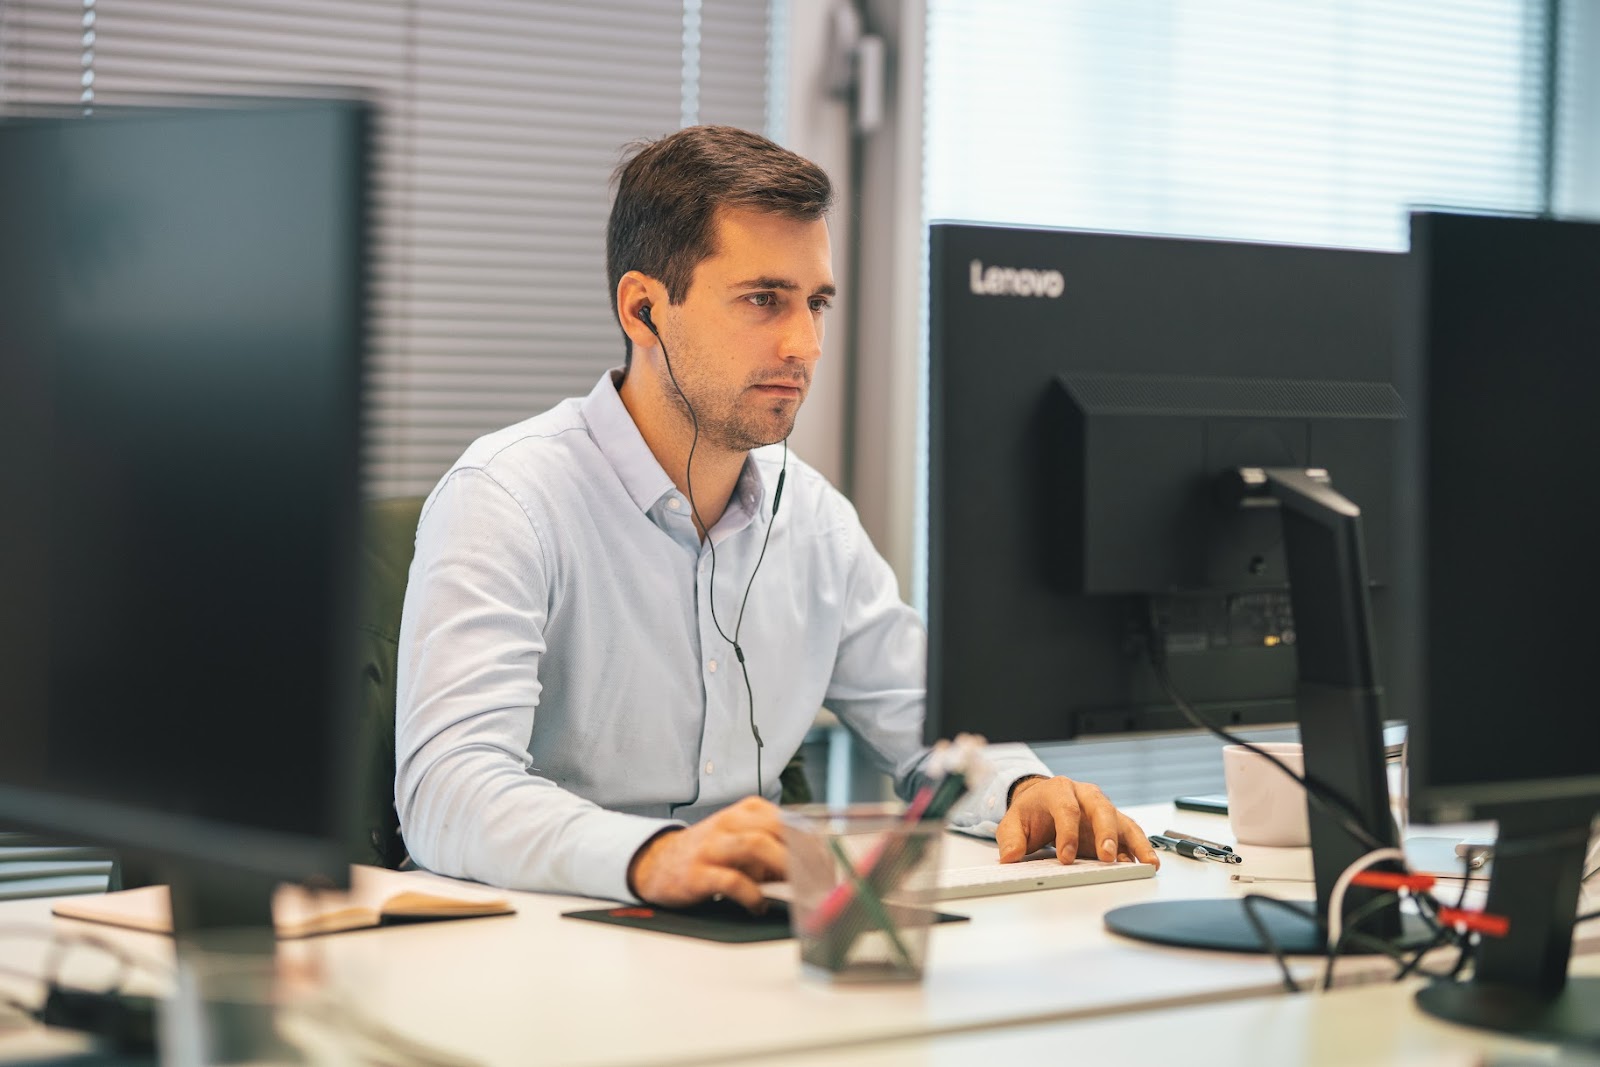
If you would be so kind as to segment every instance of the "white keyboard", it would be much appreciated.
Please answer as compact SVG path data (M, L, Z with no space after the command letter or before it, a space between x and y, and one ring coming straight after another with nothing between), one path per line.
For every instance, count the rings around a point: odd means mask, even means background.
M942 869L935 897L942 900L995 895L1028 890L1074 886L1147 878L1156 874L1154 865L1135 862L1108 863L1100 861L1080 860L1071 864L1062 864L1053 856L1007 864L991 861L982 865Z

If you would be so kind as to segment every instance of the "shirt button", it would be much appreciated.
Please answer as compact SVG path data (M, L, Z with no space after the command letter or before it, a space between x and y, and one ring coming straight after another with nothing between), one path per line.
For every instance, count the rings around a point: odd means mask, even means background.
M705 765L705 772L707 775L711 775L714 769L714 765L712 761L708 761Z
M681 506L681 501L675 497L671 497L668 502L668 507L673 510L679 510Z
M714 673L717 671L718 665L716 660L713 659L709 661L707 666L710 673Z

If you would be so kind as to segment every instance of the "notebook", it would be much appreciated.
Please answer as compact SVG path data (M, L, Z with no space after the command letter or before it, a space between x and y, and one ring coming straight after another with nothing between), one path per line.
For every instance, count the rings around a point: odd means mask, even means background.
M329 890L313 892L297 885L280 885L273 896L273 916L278 938L288 939L401 923L511 914L515 911L506 897L491 890L473 888L418 875L362 866L353 866L349 891ZM121 926L156 933L172 933L170 895L167 886L159 885L56 902L52 909L55 916Z

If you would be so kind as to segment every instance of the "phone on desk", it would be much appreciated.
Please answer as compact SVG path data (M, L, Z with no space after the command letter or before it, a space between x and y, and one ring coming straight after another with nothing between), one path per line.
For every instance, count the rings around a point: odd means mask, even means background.
M1178 809L1224 815L1228 814L1228 802L1226 794L1218 793L1216 794L1188 795L1175 797L1174 804Z

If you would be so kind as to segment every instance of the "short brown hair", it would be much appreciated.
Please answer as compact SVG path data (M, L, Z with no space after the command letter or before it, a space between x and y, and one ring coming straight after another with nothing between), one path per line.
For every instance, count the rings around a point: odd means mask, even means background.
M613 314L617 312L617 287L622 276L633 269L664 283L670 304L680 304L686 297L696 265L715 253L713 224L718 207L749 208L808 222L825 216L832 203L832 187L828 177L817 165L757 134L731 126L693 126L656 140L631 143L613 177L616 190L607 227L607 270ZM624 332L626 361L631 364L631 343Z

